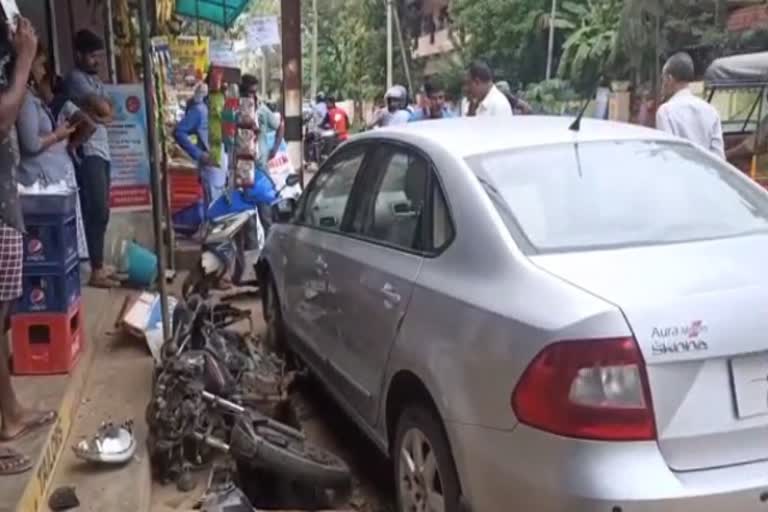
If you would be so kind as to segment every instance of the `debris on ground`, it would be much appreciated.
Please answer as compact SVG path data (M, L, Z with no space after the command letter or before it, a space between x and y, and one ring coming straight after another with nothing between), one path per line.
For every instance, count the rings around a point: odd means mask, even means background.
M55 489L50 495L48 503L50 509L55 512L68 510L76 508L80 506L80 503L75 491L75 487L71 486L65 486Z
M78 458L90 462L108 464L125 464L132 459L136 451L137 446L133 431L133 422L129 420L121 424L116 424L109 422L103 423L94 436L89 439L83 439L72 447L75 454Z

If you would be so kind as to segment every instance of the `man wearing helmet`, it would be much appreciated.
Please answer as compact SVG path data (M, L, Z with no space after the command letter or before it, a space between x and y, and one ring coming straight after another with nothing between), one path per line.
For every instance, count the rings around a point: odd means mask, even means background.
M370 129L389 126L403 125L408 123L411 117L411 113L407 110L408 96L406 89L400 85L395 85L387 91L385 95L386 107L377 113L368 127Z

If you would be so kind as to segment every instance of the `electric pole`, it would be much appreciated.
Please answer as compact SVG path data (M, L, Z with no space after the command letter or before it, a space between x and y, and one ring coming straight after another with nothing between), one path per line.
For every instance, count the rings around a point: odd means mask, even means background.
M552 78L553 58L554 48L555 23L557 14L557 0L552 0L551 11L549 22L549 30L548 53L547 60L546 79L549 80Z
M312 46L311 78L311 95L313 102L315 97L316 98L318 90L318 40L319 34L318 11L317 0L312 0L313 23Z
M392 0L386 0L386 10L387 22L386 24L387 40L386 54L387 58L387 89L391 88L393 84L393 23Z
M285 138L287 143L289 156L293 164L303 175L302 154L302 76L301 17L300 0L281 0L283 80L284 117L285 129Z

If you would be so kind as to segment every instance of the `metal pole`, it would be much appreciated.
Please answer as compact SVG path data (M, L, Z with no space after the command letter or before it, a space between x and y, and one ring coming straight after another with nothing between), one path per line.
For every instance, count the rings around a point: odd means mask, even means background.
M549 29L548 52L547 58L546 79L550 80L552 77L553 57L554 49L555 22L557 14L557 0L552 0L551 10L549 24Z
M262 101L266 101L268 98L269 81L268 60L268 46L262 46L261 49L262 60L261 73L261 95Z
M138 0L140 37L146 112L150 162L150 172L152 191L152 204L155 242L157 259L158 281L160 293L163 331L164 339L169 339L171 334L167 291L165 275L165 249L162 213L163 197L158 165L158 144L157 129L154 112L154 96L152 62L150 56L150 43L149 39L146 0Z
M313 22L312 56L311 69L311 97L312 99L316 98L318 90L318 48L319 26L318 19L319 13L318 11L317 0L312 0Z
M386 30L387 34L386 51L387 67L386 71L387 89L391 88L393 84L393 33L392 0L386 0Z
M411 94L414 95L415 93L412 82L409 64L410 64L401 28L399 12L396 7L393 7L393 16L398 37L398 40L401 52L401 56L408 86Z
M288 155L295 167L303 174L302 155L302 56L301 33L301 11L300 0L281 0L283 87L285 130L285 137L288 148Z

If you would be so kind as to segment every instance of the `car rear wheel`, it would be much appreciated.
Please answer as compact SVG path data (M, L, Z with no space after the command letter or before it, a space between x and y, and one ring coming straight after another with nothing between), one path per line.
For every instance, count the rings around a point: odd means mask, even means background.
M436 414L429 409L422 406L409 406L403 411L398 422L397 433L392 456L394 467L399 512L460 512L460 485L448 441L441 423Z

